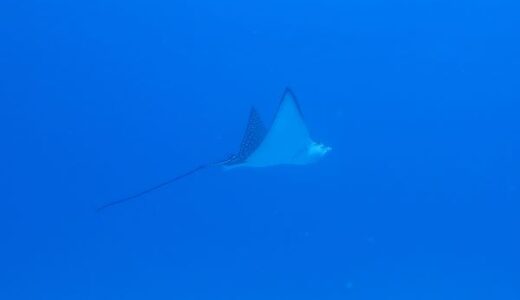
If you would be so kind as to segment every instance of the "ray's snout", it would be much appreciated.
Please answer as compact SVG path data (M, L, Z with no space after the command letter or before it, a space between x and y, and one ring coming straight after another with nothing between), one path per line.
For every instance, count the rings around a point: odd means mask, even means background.
M319 143L313 142L310 146L308 150L308 153L309 159L310 157L312 161L316 161L320 159L324 156L330 151L332 150L332 148L321 143Z

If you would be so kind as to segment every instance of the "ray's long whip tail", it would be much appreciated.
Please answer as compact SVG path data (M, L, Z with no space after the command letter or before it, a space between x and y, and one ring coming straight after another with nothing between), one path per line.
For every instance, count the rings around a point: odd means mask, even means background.
M197 167L175 177L165 181L140 192L133 194L124 198L107 203L97 208L95 212L99 212L111 207L121 204L134 199L138 198L147 194L165 187L175 182L193 174L209 167L225 164L234 158L229 158L215 163L211 163L200 165Z

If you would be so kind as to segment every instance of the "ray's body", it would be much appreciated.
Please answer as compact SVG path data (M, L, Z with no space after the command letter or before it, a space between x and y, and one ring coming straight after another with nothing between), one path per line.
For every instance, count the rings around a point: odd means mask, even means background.
M299 104L293 92L287 88L284 93L273 121L267 130L254 106L251 110L247 126L238 153L222 161L201 165L187 172L140 192L124 198L110 202L98 208L98 211L120 204L147 194L209 167L222 166L226 169L231 169L239 167L266 167L278 165L303 165L316 162L332 149L331 148L316 142L311 138L303 118Z

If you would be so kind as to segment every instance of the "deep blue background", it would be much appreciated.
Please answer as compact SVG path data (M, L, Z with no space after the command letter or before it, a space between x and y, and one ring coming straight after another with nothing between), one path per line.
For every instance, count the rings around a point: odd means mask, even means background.
M520 299L520 186L519 182L520 118L520 5L518 1L375 1L192 1L2 1L0 10L0 299L443 299ZM250 106L255 104L268 122L283 90L289 84L299 98L313 136L334 149L322 162L310 166L261 169L209 170L132 203L96 214L94 207L162 181L198 164L223 158L237 149Z

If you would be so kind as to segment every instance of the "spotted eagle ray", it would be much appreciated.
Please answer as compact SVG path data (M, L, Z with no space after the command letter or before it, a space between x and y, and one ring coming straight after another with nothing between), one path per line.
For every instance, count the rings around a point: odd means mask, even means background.
M264 167L280 165L306 165L317 161L332 149L313 140L310 135L304 120L300 106L294 94L290 89L286 88L280 101L276 114L270 127L266 129L256 109L252 106L247 125L238 153L234 154L223 160L198 166L189 171L135 194L106 204L98 208L97 211L137 198L166 186L174 182L207 168L220 166L227 170L239 167Z

